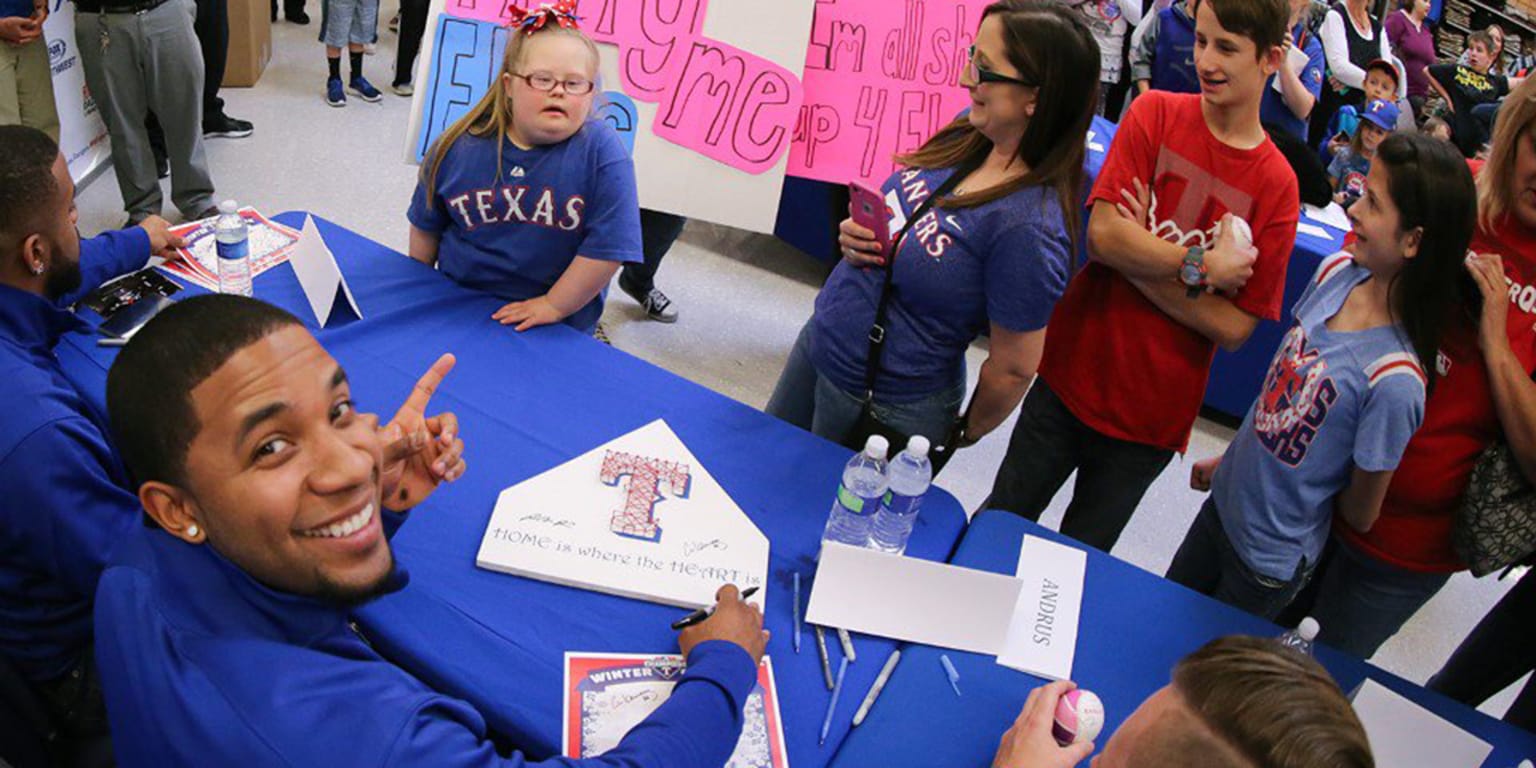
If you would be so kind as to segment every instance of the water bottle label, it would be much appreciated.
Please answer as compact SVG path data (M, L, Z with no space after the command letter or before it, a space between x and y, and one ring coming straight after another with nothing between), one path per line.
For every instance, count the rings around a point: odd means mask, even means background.
M863 514L864 510L865 500L855 494L847 488L840 486L838 493L838 500L839 504L849 511L855 514Z
M902 494L888 493L883 498L883 505L886 510L898 516L907 516L917 512L922 500L922 496L910 496Z
M234 243L217 242L217 254L220 259L243 259L248 256L249 246L249 242L246 238Z

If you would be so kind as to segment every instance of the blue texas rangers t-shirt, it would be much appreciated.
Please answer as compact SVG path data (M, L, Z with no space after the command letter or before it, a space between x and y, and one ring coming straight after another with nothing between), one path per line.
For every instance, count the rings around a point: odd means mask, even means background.
M1408 442L1423 420L1426 383L1424 373L1405 336L1396 325L1351 332L1331 332L1325 323L1340 310L1352 289L1372 276L1344 252L1324 260L1294 309L1295 322L1273 359L1260 392L1213 477L1213 496L1226 534L1243 561L1256 572L1274 579L1290 580L1302 557L1315 566L1330 529L1336 496L1348 486L1355 468L1373 472L1395 470Z
M499 173L496 138L462 135L449 149L438 170L433 194L419 180L407 217L416 228L441 235L437 261L442 272L459 283L514 302L545 295L578 255L599 260L625 262L642 260L639 212L634 166L619 137L604 123L588 121L567 141L525 150L503 139ZM589 333L601 315L605 290L563 321Z
M912 402L964 380L964 350L990 322L1012 331L1027 332L1044 328L1069 276L1071 246L1055 189L1034 185L980 206L952 209L933 206L911 228L894 259L893 296L888 313L886 342L875 394L884 402ZM837 265L816 300L810 348L811 362L818 372L844 391L862 393L870 330L883 284L882 270L858 268L845 260ZM892 237L928 196L948 178L953 169L903 169L894 173L883 186Z

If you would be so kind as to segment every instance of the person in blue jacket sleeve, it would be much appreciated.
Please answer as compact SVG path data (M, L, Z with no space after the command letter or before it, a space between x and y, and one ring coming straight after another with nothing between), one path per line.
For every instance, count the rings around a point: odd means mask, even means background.
M74 186L57 144L40 130L15 125L0 127L0 236L0 366L10 407L0 410L0 640L0 662L36 692L57 735L53 747L61 753L109 752L98 693L95 697L90 655L92 598L110 547L140 520L139 507L108 436L107 420L66 379L52 350L64 334L86 325L65 308L111 278L142 267L151 256L180 243L163 219L152 215L133 227L82 240L77 232Z
M108 377L109 416L151 525L133 536L101 578L96 604L97 650L119 764L126 766L525 766L521 753L499 751L481 714L468 704L439 692L381 657L348 626L350 608L403 585L406 575L394 562L386 532L406 510L464 471L456 420L449 414L425 417L429 399L453 361L444 355L385 430L353 404L344 372L294 317L270 305L236 296L205 296L178 302L149 322L122 351ZM682 632L678 640L689 666L669 699L607 755L587 761L551 760L546 765L700 768L723 766L739 738L746 703L767 638L760 613L727 585L711 618Z
M1260 119L1267 126L1278 128L1300 141L1306 141L1309 117L1319 98L1326 70L1326 61L1321 41L1308 28L1309 0L1290 0L1291 22L1285 45L1286 61L1266 86L1261 102ZM1306 63L1299 70L1292 67L1292 59L1297 57L1296 50L1304 54Z

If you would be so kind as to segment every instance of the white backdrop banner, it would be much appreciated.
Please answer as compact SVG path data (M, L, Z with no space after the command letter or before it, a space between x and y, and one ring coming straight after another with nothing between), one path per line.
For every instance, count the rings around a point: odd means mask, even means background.
M50 0L52 8L44 27L60 124L59 143L73 179L78 182L110 160L110 144L106 128L88 91L75 39L75 5L67 0Z

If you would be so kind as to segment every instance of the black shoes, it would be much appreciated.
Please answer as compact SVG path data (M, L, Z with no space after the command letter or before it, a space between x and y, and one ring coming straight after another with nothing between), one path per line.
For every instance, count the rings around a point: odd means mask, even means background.
M619 288L640 304L649 319L664 323L675 323L678 319L678 311L672 307L672 302L667 296L654 286L643 292L636 286L626 279L627 275L621 272L618 280Z
M244 138L250 136L253 132L253 124L248 121L240 120L221 113L204 118L203 124L203 135L207 138Z

